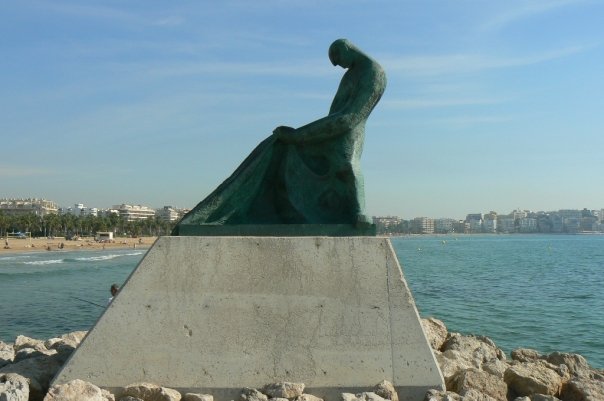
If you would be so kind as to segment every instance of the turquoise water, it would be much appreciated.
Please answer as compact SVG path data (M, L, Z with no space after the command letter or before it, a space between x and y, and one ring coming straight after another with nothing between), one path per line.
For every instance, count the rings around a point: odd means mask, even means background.
M423 317L434 316L444 321L450 331L488 336L509 354L512 349L520 347L533 348L545 353L556 351L579 353L586 357L592 366L604 369L604 236L562 235L499 235L467 236L404 237L393 238L392 242L414 295L419 312Z
M13 254L0 253L0 340L11 342L20 334L40 339L44 339L75 330L88 330L100 315L110 296L109 288L113 282L122 284L143 256L146 251L127 249L126 250L45 252ZM97 303L99 307L88 302Z
M556 351L581 353L595 367L604 368L604 236L528 235L419 236L391 238L422 317L434 316L444 321L450 331L489 336L507 352L519 347L533 348L545 353ZM143 256L145 251L122 250L47 252L21 254L0 254L0 339L11 342L19 334L45 339L70 331L90 329L104 308L83 301L106 305L111 282L122 284Z

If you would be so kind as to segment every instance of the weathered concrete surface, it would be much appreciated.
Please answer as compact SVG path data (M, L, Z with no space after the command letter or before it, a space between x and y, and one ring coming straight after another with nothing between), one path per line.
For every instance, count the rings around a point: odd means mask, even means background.
M444 388L442 376L423 331L414 302L388 238L362 237L162 237L150 249L106 311L56 378L54 384L79 378L107 388L122 387L135 382L154 382L188 392L212 393L216 399L231 399L244 387L259 387L279 381L304 382L309 393L331 399L343 391L356 392L386 379L394 384L402 400L421 399L428 388Z

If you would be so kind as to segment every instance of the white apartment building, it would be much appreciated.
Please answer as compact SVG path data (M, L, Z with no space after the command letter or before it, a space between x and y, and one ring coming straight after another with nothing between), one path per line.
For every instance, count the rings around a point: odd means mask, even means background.
M4 199L0 199L0 211L8 215L20 215L32 213L38 216L44 216L48 214L57 214L58 210L58 207L56 203L52 201L44 199L29 198L25 199L10 199L6 198Z
M155 210L149 207L140 205L134 205L122 204L113 206L112 209L117 210L119 215L127 221L144 220L150 217L155 217L156 213Z
M537 232L538 228L537 219L533 218L526 217L519 219L519 231L525 233L533 232Z
M483 222L483 229L485 233L496 233L497 231L497 219L490 218L486 218Z
M434 220L434 229L436 233L449 233L454 232L454 224L456 220L448 218L439 218Z
M171 206L164 206L163 208L159 209L156 210L156 215L163 220L168 222L172 222L177 220L179 219L181 215L178 210L174 208Z

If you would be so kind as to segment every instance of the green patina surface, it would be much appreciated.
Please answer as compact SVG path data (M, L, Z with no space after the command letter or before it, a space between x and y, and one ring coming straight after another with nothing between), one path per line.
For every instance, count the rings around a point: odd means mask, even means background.
M338 39L329 47L329 58L333 65L346 69L327 116L298 128L280 126L254 149L230 177L186 215L175 228L172 235L303 235L375 235L375 229L364 214L364 188L360 165L366 122L371 112L380 99L386 87L386 76L380 65L346 39Z

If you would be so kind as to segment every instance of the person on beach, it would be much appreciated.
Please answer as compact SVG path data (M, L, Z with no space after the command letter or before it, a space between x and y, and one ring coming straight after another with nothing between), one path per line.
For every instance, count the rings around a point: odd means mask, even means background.
M111 297L108 300L108 304L112 302L113 298L115 297L118 292L120 288L118 284L117 283L113 283L110 288Z

